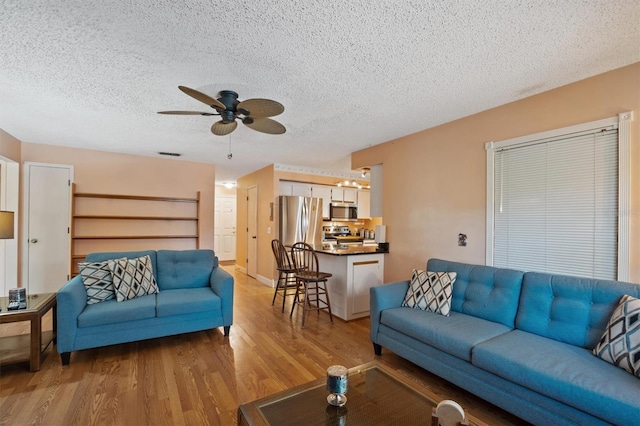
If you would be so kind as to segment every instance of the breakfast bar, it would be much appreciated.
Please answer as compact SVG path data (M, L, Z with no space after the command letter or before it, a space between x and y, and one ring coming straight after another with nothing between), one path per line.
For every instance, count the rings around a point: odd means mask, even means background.
M375 286L382 285L384 277L384 256L387 251L381 251L375 246L370 246L359 244L352 244L348 245L324 245L323 248L316 249L321 271L333 274L329 281L328 288L333 315L346 321L369 316L369 289Z

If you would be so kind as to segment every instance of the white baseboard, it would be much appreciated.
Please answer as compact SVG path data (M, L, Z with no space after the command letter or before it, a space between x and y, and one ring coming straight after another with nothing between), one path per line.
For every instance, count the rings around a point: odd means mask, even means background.
M272 279L259 275L257 277L257 281L258 281L269 286L269 287L274 288L275 283L274 282Z
M275 282L273 279L259 275L258 275L256 279L257 281L267 285L272 288L276 287L275 286ZM246 275L247 275L247 271L245 267L240 266L236 264L235 267L236 270Z

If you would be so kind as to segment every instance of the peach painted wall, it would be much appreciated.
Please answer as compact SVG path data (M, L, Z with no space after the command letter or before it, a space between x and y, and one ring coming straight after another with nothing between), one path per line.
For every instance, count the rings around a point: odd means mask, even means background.
M275 270L273 256L271 249L271 240L275 238L276 218L275 213L271 221L271 204L274 200L274 175L273 164L237 179L237 229L236 252L236 265L245 271L247 267L247 242L248 236L247 232L248 214L247 192L250 187L257 187L258 196L257 207L257 238L258 242L257 269L258 279L264 282L273 279ZM268 234L268 228L272 230Z
M199 220L200 234L200 248L213 248L215 176L215 166L210 164L81 149L22 142L21 147L21 163L26 161L70 165L74 166L74 179L78 192L101 193L152 196L195 197L200 190ZM195 248L194 240L171 240L168 244L178 241L178 246L166 247L167 240L128 240L145 247L128 245L122 248L116 247L119 240L111 240L105 243L104 250L174 248ZM152 223L133 222L128 225L132 234L141 226L148 226L144 231L154 235ZM144 214L141 210L148 211L149 204L129 206L135 211L128 211L129 214ZM126 233L126 229L116 234Z
M385 259L385 282L408 279L412 268L424 268L428 259L433 257L478 264L485 264L486 170L485 142L503 140L617 116L624 111L633 111L634 120L631 124L631 136L630 281L640 284L640 62L632 65L584 80L372 147L352 154L352 169L383 163L383 216L391 251ZM468 245L462 248L457 245L457 233L468 234Z
M21 142L10 134L0 128L0 155L15 161L19 163L21 156Z

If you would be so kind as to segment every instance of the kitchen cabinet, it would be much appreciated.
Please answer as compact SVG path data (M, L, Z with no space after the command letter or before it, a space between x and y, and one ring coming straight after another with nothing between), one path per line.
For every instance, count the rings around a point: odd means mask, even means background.
M358 219L366 219L371 218L370 207L370 192L365 190L359 190L357 193L357 207Z
M312 185L304 183L294 182L292 184L292 195L294 196L311 197L311 186Z
M331 195L332 187L323 185L313 185L311 188L311 196L321 198L323 201L323 218L329 219L330 215L330 211Z
M382 285L384 273L384 254L380 253L345 255L334 255L318 252L320 271L333 273L327 284L333 315L346 321L368 316L370 309L369 304L370 300L369 291L371 287Z
M343 202L348 203L357 203L357 190L355 189L349 189L345 188L343 194Z
M311 197L311 184L299 182L285 181L280 181L279 186L279 195Z
M357 203L357 190L348 188L332 188L331 200L335 202L352 203Z
M344 190L341 188L332 188L331 191L331 201L336 202L343 202L344 194Z
M279 183L279 195L287 196L291 196L292 194L292 182L288 181L282 181L282 179Z

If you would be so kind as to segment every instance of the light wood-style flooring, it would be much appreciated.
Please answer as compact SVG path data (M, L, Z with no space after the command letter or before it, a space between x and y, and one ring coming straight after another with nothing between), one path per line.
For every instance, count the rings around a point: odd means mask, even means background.
M279 305L271 306L273 290L229 266L224 266L235 278L235 315L230 337L225 338L220 329L74 352L69 366L62 366L54 346L48 349L40 372L30 373L25 363L7 366L0 371L0 425L228 425L236 425L238 405L323 377L328 366L338 364L353 367L376 359L428 388L445 399L454 399L473 415L492 425L526 424L470 394L426 372L419 367L384 349L382 357L375 357L369 337L369 318L346 322L334 317L333 325L326 314L309 313L304 330L300 329L301 317L297 310L289 320L290 299L286 303L285 313L281 313ZM0 333L14 332L1 329Z

